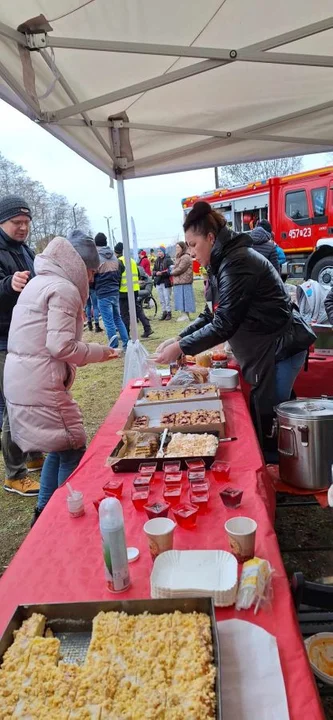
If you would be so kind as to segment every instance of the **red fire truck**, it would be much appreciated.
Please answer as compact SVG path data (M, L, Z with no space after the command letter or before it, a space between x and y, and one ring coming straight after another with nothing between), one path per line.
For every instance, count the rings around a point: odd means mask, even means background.
M239 232L252 230L258 219L268 218L271 223L275 240L284 251L287 257L287 267L282 268L291 278L313 278L325 286L333 285L333 167L326 167L321 169L249 183L245 186L239 186L228 189L220 188L202 195L183 199L182 205L186 215L196 201L205 200L224 214L230 227Z

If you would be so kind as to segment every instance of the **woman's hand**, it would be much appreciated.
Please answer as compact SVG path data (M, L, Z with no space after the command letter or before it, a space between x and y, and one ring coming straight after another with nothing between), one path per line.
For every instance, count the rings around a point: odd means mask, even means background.
M157 350L154 359L156 363L161 364L169 364L176 361L179 356L180 356L182 352L180 346L179 341L173 341L172 344L169 344L161 350L162 351Z
M172 337L174 338L170 338L162 342L156 349L155 354L159 354L160 353L167 347L179 340L179 338L177 337Z
M157 275L155 276L159 276L163 274L162 273L161 271L157 271L155 274Z
M119 351L116 349L111 348L107 346L102 346L103 348L103 355L102 362L108 361L112 359L116 359L119 358Z

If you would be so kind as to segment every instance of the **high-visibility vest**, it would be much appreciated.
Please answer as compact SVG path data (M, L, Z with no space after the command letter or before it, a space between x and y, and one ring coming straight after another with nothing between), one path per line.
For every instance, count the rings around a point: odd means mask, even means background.
M131 257L132 280L133 284L133 291L139 291L140 288L139 283L139 275L137 265L134 259ZM121 276L121 282L119 292L122 293L128 293L127 281L126 270L126 266L124 271ZM125 260L124 255L118 259L123 262L125 267Z

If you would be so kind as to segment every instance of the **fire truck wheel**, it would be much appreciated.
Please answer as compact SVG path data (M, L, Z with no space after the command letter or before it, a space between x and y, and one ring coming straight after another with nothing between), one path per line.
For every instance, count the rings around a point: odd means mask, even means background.
M333 255L322 258L318 261L314 266L311 272L311 278L318 281L322 285L327 288L333 286Z

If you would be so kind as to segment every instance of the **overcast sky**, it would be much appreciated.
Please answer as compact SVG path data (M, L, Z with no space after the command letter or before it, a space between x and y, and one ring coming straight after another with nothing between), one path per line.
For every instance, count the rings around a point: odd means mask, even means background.
M40 181L50 191L65 195L71 203L85 206L94 232L107 231L105 216L112 215L111 226L115 228L115 235L117 240L121 239L116 190L110 189L108 177L85 161L48 133L16 110L0 100L0 151L5 157L23 166L32 178ZM138 245L153 246L173 240L182 233L182 218L181 199L186 196L203 192L214 188L214 170L210 169L125 181L128 215L134 217L138 239ZM315 168L327 164L327 156L323 154L307 156L304 160L304 169Z

